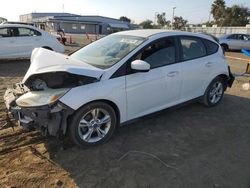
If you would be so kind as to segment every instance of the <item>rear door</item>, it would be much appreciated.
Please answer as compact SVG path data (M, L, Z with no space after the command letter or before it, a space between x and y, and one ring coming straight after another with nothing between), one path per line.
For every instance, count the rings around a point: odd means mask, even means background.
M233 34L227 37L227 43L229 47L229 49L236 50L241 50L242 48L242 43L241 36L237 34Z
M203 39L197 37L187 36L180 36L179 39L180 44L181 58L183 70L183 83L182 88L181 97L183 101L187 101L201 96L204 94L204 86L207 81L208 80L211 73L215 67L215 63L214 60L207 56L206 48Z

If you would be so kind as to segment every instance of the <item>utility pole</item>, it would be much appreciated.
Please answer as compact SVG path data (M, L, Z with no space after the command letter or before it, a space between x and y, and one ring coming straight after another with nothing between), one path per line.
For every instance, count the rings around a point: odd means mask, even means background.
M172 28L173 30L173 25L174 21L175 11L176 7L173 7L173 11L172 22Z

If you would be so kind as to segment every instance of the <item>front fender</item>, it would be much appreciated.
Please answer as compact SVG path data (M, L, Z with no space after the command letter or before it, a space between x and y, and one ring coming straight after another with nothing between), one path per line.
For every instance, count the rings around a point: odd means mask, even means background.
M98 82L73 88L66 94L61 98L60 99L61 102L75 110L77 110L87 103L98 100L107 100L113 102L118 107L120 114L120 123L127 121L126 102L125 81L125 77L118 77L120 78L108 79L110 80L105 80Z

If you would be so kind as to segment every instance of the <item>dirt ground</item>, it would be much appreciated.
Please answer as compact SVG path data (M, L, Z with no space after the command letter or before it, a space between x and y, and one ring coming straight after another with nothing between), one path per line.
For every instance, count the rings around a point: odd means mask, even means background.
M6 121L5 108L2 97L0 99L0 187L24 187L31 188L63 187L68 188L75 187L88 188L99 187L154 188L168 187L173 188L250 188L250 91L242 90L242 84L248 81L250 77L237 77L233 87L226 92L224 99L219 106L212 108L207 108L197 103L188 105L181 108L164 111L141 119L128 125L118 128L111 141L104 145L83 150L73 145L70 141L60 142L54 138L44 138L37 132L24 132L21 128L5 126ZM30 65L28 60L17 61L0 61L0 96L4 94L7 87L21 80ZM229 60L233 72L243 72L247 62ZM233 52L226 55L241 57L240 52ZM78 47L67 47L68 53Z

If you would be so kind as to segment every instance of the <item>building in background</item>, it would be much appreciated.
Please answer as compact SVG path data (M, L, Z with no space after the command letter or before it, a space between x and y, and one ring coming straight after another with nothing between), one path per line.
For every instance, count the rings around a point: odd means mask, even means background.
M2 17L0 17L0 23L5 22L8 20Z
M51 32L60 30L64 30L65 33L78 34L97 34L104 35L120 31L135 29L140 28L135 24L131 24L128 22L124 22L120 20L112 18L100 16L85 16L73 14L65 13L29 13L31 14L20 15L20 22L26 22L33 23L40 28Z

